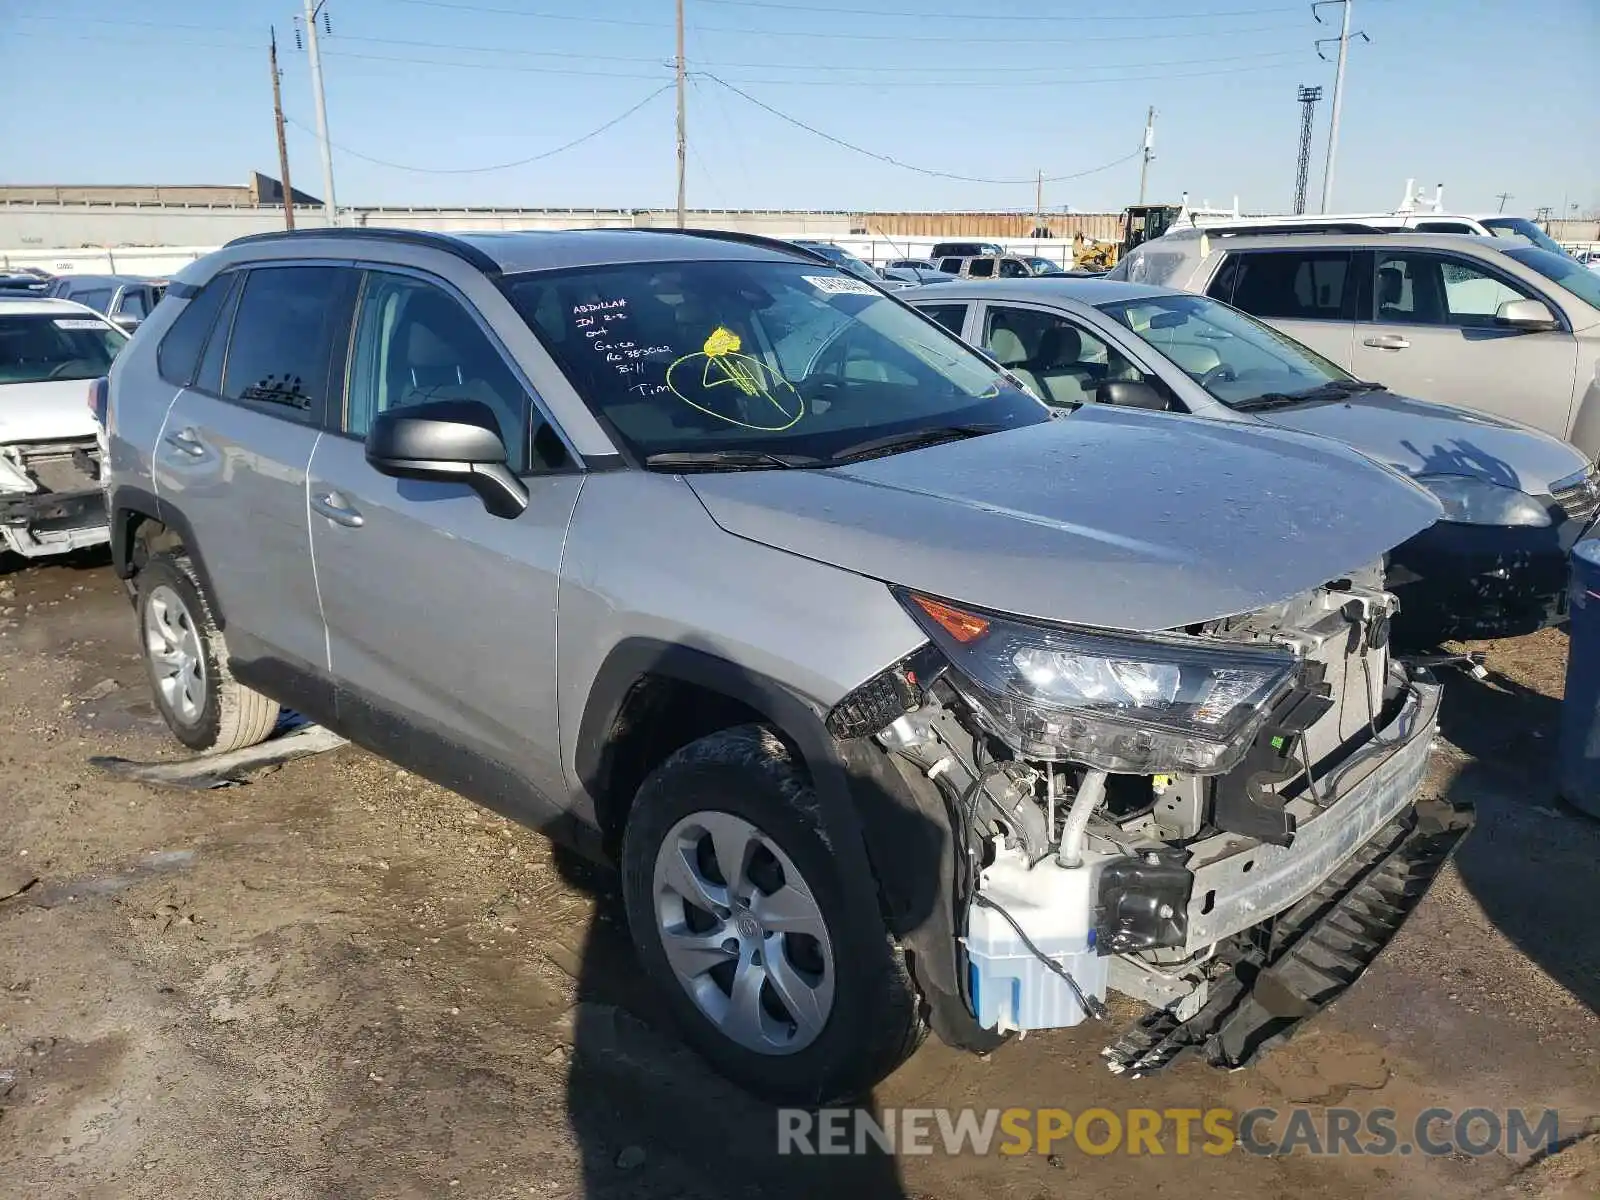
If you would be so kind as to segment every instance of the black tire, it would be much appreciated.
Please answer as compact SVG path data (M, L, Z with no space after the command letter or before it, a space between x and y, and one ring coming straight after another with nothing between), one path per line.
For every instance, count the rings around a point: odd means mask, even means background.
M156 705L174 736L190 750L224 753L254 745L269 738L279 719L280 705L236 681L230 672L225 642L188 557L164 553L153 555L135 576L135 609L141 649ZM204 663L203 701L194 719L187 719L164 696L147 633L147 613L151 600L162 588L176 594L198 639Z
M701 738L673 754L641 786L624 832L622 855L624 899L635 948L687 1043L718 1071L753 1093L776 1103L817 1104L863 1095L914 1051L923 1033L915 991L901 953L889 935L877 906L851 906L839 874L840 864L819 831L816 800L809 779L771 729L751 724ZM697 1006L668 963L656 914L653 873L662 842L682 818L705 812L733 814L755 826L794 862L818 904L833 948L834 988L832 1007L820 1034L807 1046L791 1053L770 1054L747 1048L723 1033Z

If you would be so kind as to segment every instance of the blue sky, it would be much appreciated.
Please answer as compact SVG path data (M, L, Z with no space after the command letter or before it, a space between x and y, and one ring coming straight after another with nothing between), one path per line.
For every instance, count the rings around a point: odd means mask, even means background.
M1337 5L1316 25L1304 0L1083 0L688 0L690 199L692 207L1032 208L1034 174L1081 177L1046 184L1046 207L1115 210L1135 199L1145 107L1159 110L1149 198L1240 199L1247 210L1285 210L1291 199L1301 83L1324 85L1313 150L1312 205L1318 195L1334 69L1317 58L1311 42L1336 31ZM659 206L674 200L672 0L329 0L324 68L341 203ZM0 181L14 183L240 183L251 169L277 174L266 51L268 26L277 25L294 182L315 194L322 190L306 54L295 49L296 0L0 0ZM1351 47L1336 183L1336 209L1393 208L1408 177L1444 185L1452 208L1492 211L1509 191L1508 212L1600 201L1600 0L1355 0L1353 25L1373 38ZM935 171L1000 182L972 183L915 172L842 148L767 110L880 154ZM596 138L538 162L491 172L470 169L537 156L639 106Z

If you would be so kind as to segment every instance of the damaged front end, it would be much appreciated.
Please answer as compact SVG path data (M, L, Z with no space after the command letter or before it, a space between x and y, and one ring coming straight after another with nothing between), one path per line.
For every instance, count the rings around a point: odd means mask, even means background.
M60 554L109 541L109 529L101 478L101 452L95 437L23 442L0 445L0 547L30 558Z
M840 738L870 737L942 794L952 829L956 987L970 1020L993 1033L1068 1026L1105 1014L1106 993L1120 991L1155 1010L1106 1051L1112 1070L1150 1071L1194 1047L1218 1064L1238 1066L1349 985L1387 943L1471 822L1471 814L1417 800L1436 724L1440 687L1390 657L1388 633L1396 607L1377 564L1264 610L1152 636L1092 632L973 610L909 591L899 597L931 643L836 705L829 724Z

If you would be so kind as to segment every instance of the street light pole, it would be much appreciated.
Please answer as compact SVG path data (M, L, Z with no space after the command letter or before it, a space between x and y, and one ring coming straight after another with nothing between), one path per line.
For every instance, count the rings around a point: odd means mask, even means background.
M676 0L676 142L677 164L677 208L676 215L677 227L681 229L686 226L686 73L684 23L684 0Z

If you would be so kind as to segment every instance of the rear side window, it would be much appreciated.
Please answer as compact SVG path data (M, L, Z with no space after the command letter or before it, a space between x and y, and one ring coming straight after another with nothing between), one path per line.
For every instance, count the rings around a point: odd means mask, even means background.
M110 288L95 288L73 292L67 297L75 302L86 306L102 313L106 313L110 306L114 290Z
M201 353L217 315L236 277L233 272L217 275L193 297L164 336L157 349L157 369L162 379L177 386L186 386L193 382Z
M1478 232L1470 226L1459 222L1427 221L1429 222L1420 222L1414 227L1421 232L1428 232L1458 234L1473 234Z
M326 396L333 328L347 309L342 300L350 271L335 267L304 266L252 269L244 284L233 325L221 391L223 397L269 408L276 414L310 422Z
M945 304L920 304L914 306L921 312L935 321L957 337L961 335L965 320L967 306L963 303L949 303Z
M1229 255L1205 291L1208 296L1222 302L1231 304L1243 260L1241 255Z
M1241 256L1230 303L1248 313L1263 318L1330 320L1354 319L1350 307L1351 256L1348 251L1309 252L1289 251L1281 252L1258 252Z
M962 266L962 260L958 257L946 257L941 259L938 265L938 269L944 272L952 274L959 274Z

